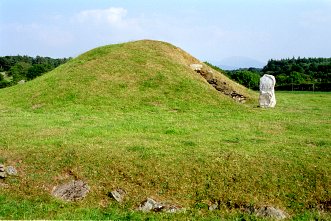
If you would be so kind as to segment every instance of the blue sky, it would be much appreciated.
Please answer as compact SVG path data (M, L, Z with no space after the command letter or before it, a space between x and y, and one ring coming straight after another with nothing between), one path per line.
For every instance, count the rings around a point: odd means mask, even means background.
M271 58L304 57L331 57L331 0L195 0L159 0L60 0L0 0L0 56L23 54L34 56L66 57L70 56L74 57L90 49L103 45L142 39L152 39L166 41L182 48L201 60L217 62L230 57L237 56L249 57L264 62Z

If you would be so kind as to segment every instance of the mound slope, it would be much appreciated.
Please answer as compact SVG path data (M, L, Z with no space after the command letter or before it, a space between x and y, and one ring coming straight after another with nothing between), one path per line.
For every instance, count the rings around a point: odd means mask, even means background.
M187 220L189 216L193 219L236 219L257 220L256 215L279 209L289 214L295 220L309 219L330 220L331 159L330 154L330 95L323 93L279 93L279 104L276 109L249 108L234 101L234 91L249 98L249 91L227 79L222 75L204 66L197 72L189 66L200 62L180 49L166 43L151 41L134 42L97 48L84 54L51 72L26 84L0 90L0 163L6 168L14 165L18 175L0 179L0 200L4 209L0 212L0 219L92 219L130 219L137 220L154 219ZM147 197L157 203L187 209L185 213L165 214L133 212L146 202ZM85 192L89 189L88 194L80 201L66 204L53 195L56 189L73 183L73 189ZM122 205L109 196L118 189L126 194Z
M138 108L142 105L156 105L174 108L189 107L199 104L204 105L216 104L222 101L231 102L231 91L241 95L249 100L254 95L242 86L230 80L220 73L203 64L204 73L198 73L191 69L190 64L202 64L200 61L179 48L164 42L144 40L100 47L87 52L39 78L26 84L13 87L4 92L10 94L11 99L16 101L12 104L34 109L59 107L74 104L93 106L105 106L124 109L131 108ZM227 93L218 93L215 86L210 84L210 79L205 78L206 73L213 73L213 79L217 80L227 87L219 91Z

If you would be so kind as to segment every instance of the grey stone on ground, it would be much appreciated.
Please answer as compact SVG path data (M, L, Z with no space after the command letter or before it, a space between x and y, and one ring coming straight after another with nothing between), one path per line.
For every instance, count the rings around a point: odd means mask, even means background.
M15 167L11 166L7 166L9 167L6 167L6 171L8 175L16 176L17 175L17 171Z
M5 188L9 187L9 185L4 183L1 183L0 181L0 188Z
M4 172L5 170L5 168L3 164L0 164L0 172Z
M165 203L161 202L157 202L157 201L151 198L148 198L140 204L138 208L139 211L148 212L159 212L176 213L181 212L186 210L176 205L172 205Z
M141 211L146 212L150 212L152 211L157 212L161 211L164 207L164 205L162 203L158 202L153 199L149 198L148 198L140 204L138 210Z
M197 73L198 73L212 86L218 91L230 97L238 102L243 103L245 103L247 98L243 95L242 95L237 92L230 86L224 81L217 79L212 71L205 68L204 68L202 64L191 64L190 66L192 70L193 70Z
M7 177L5 176L7 176L5 172L0 172L0 178L2 179Z
M84 182L80 180L76 180L78 181L72 181L68 183L54 187L53 192L52 190L52 195L63 200L68 201L75 201L83 199L88 193L90 189L90 187Z
M203 66L202 64L191 64L190 66L192 70L197 71L195 72L202 71L200 70L204 67Z
M282 220L287 218L288 216L285 212L279 209L274 208L274 207L269 206L265 206L260 208L256 211L256 215L260 217L276 219L277 220Z
M219 209L219 203L217 202L212 203L214 204L209 205L209 211L213 211L214 210Z
M3 164L0 164L0 178L2 179L6 177L6 175L5 168Z
M123 202L124 199L126 195L126 192L124 190L120 189L116 189L116 190L111 191L111 195L116 201L120 203Z
M164 211L168 213L176 213L185 211L186 210L182 208L175 205L171 205L169 206L165 206Z

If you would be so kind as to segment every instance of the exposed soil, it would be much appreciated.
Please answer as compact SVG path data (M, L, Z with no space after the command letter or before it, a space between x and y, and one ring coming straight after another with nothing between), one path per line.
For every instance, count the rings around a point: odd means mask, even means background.
M326 200L324 201L320 201L318 207L320 210L327 212L331 212L331 200Z
M247 98L243 95L234 90L230 85L228 85L226 81L222 81L221 79L217 78L213 72L204 68L200 68L202 69L197 69L194 71L200 74L200 75L206 79L206 81L218 91L223 94L230 97L238 102L243 103L245 103Z

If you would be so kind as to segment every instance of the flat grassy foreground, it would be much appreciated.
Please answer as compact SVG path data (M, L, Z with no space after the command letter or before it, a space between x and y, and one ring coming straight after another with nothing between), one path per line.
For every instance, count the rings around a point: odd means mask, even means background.
M331 185L331 159L330 155L331 141L331 93L277 93L278 104L275 109L257 109L257 94L232 81L214 70L209 69L223 85L245 96L248 101L244 104L236 103L232 98L218 92L199 74L191 69L190 65L199 61L179 48L163 42L145 40L97 48L85 53L39 78L24 84L0 90L0 163L15 166L19 174L0 181L0 219L129 219L133 220L156 219L189 220L242 219L258 219L254 216L241 210L250 206L259 207L267 205L283 209L296 220L330 219ZM82 201L69 203L54 198L51 194L53 187L73 180L84 180L90 187L90 193ZM136 207L148 197L183 207L187 211L176 214L136 212ZM128 195L124 203L120 205L108 196L109 192L117 188L124 189ZM210 212L207 206L218 201L221 209Z
M0 102L0 163L16 166L20 175L0 181L0 219L147 219L151 220L168 219L213 220L218 219L241 220L245 219L258 220L255 216L244 213L239 209L243 205L252 205L256 206L269 205L283 209L295 220L330 219L331 181L331 93L308 93L276 92L278 103L275 109L260 109L254 104L242 106L231 101L218 108L214 106L208 107L169 109L157 104L134 110L119 111L84 107L78 105L52 109L26 109L10 106L5 102ZM74 179L81 179L87 182L91 188L89 195L82 201L69 203L53 198L50 194L54 186ZM179 205L186 208L186 212L177 214L143 213L134 210L147 196ZM121 188L127 191L128 197L124 204L120 205L106 195L115 188ZM221 201L221 210L208 211L208 202Z

